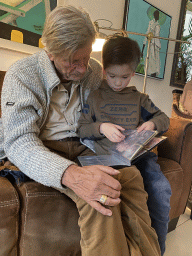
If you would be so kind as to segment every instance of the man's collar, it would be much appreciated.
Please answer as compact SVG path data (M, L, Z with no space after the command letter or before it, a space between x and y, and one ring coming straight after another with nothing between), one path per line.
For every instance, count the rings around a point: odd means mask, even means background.
M44 81L46 81L46 87L49 89L54 87L60 83L60 80L55 70L55 68L53 64L49 58L45 50L41 50L39 54L39 63L41 71L41 73L43 77Z
M90 64L88 62L88 67L86 72L84 76L83 77L80 82L85 80L92 72L92 69Z
M71 88L74 87L75 88L79 86L80 82L81 81L69 81L68 83L60 83L57 87L59 92L60 91L65 91L66 89L65 88L65 84L68 86L70 85L68 84L71 84Z

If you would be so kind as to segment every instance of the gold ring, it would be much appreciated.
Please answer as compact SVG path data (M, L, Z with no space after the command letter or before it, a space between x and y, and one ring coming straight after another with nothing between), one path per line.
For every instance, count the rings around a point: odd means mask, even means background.
M100 203L105 204L107 200L108 197L106 195L102 195L99 201Z

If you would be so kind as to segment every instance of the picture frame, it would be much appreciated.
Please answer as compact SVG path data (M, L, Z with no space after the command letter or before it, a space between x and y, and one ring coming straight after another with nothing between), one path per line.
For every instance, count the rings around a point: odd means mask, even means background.
M172 17L153 5L144 0L125 0L125 6L123 22L123 28L125 31L134 32L147 35L150 31L156 36L167 38L169 38ZM149 51L149 55L148 70L147 77L158 79L164 79L165 68L166 64L168 44L170 41L156 38L152 38ZM129 34L130 38L137 41L140 47L142 55L141 60L136 70L136 74L141 75L145 75L145 63L147 52L147 43L148 45L147 37L141 35Z
M41 37L45 20L47 15L57 6L57 0L8 0L10 1L4 0L0 0L0 38L37 47L43 48L41 41Z
M191 29L192 15L192 2L188 0L181 0L180 14L178 23L178 27L176 39L178 40L182 40L186 42L189 42L191 44L179 43L181 42L176 42L175 47L173 61L171 74L170 85L171 86L178 88L183 89L187 81L191 80L192 59L192 53L191 48L192 40L191 31L188 30Z

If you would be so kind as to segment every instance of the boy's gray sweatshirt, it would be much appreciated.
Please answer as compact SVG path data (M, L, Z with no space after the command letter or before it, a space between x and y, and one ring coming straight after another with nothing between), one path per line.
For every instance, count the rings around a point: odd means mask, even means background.
M89 95L87 102L84 106L82 112L81 116L79 120L79 133L81 138L103 138L103 135L100 134L99 129L100 125L104 122L108 122L116 124L121 126L126 129L136 129L140 125L145 122L150 120L154 123L158 132L161 133L165 132L168 129L170 121L166 114L156 107L150 99L148 95L140 92L133 86L127 87L121 91L117 92L113 91L107 84L107 80L103 80L102 84L99 88Z

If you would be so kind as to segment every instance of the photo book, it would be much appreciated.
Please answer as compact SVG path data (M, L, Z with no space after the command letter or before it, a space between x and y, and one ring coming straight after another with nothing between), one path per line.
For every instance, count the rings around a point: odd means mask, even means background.
M125 135L125 139L122 141L118 143L114 143L114 144L109 150L109 154L105 155L85 156L79 156L78 159L80 166L98 165L111 166L111 167L130 166L134 164L139 158L143 156L149 151L150 151L165 140L168 137L162 136L158 136L157 137L158 133L157 131L144 130L138 133L137 130L126 130L122 133Z

